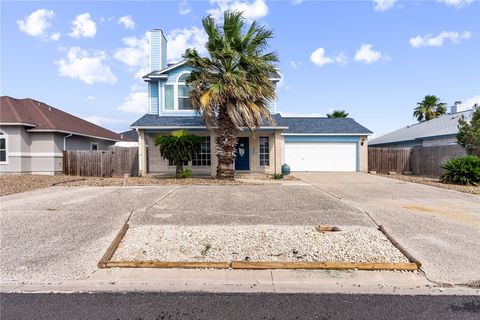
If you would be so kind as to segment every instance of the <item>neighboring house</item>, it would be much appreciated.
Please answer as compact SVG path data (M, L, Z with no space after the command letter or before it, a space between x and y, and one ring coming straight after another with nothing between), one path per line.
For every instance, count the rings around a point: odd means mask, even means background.
M457 144L458 122L463 115L469 122L473 113L473 109L465 110L465 106L462 106L460 102L451 107L451 113L445 114L430 120L418 123L405 127L371 140L368 145L371 147L385 147L396 148L429 146L448 145L453 145Z
M265 124L252 133L245 129L240 132L236 151L235 170L240 172L281 173L281 166L286 163L290 166L292 171L368 171L367 138L372 132L350 118L333 119L320 117L309 118L283 117L277 112L276 100L270 103L270 110L275 120L275 125ZM172 65L167 64L167 40L160 29L151 30L150 73L142 78L148 83L149 112L130 126L138 132L140 170L142 175L171 173L175 171L173 163L161 158L159 149L153 144L156 136L168 134L173 130L186 129L195 134L203 137L203 144L201 150L187 166L195 173L201 173L215 175L217 163L215 139L214 133L207 130L202 117L192 109L188 96L189 89L184 80L193 69L183 61ZM271 74L271 80L276 85L280 79L280 74Z
M118 134L43 103L32 99L17 99L4 95L0 99L0 174L60 174L62 170L62 150L104 150L122 139Z
M138 134L136 130L131 129L127 131L119 133L120 137L124 140L115 143L115 146L126 147L138 147Z

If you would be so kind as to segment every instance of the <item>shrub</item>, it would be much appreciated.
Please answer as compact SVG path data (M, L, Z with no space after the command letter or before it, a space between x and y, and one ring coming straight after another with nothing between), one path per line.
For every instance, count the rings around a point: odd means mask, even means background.
M276 173L272 174L273 179L277 179L278 180L283 179L284 175L283 177L283 174L279 173Z
M443 164L442 168L445 170L440 179L444 182L449 183L468 185L480 185L480 157L469 155L471 156L457 157L452 159Z
M192 171L189 169L184 169L181 175L182 178L187 178L192 177Z

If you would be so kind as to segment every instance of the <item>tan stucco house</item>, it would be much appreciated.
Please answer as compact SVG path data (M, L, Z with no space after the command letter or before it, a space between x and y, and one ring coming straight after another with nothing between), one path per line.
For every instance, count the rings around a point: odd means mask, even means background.
M258 173L279 173L283 164L288 164L292 171L368 171L367 138L372 132L350 118L339 118L335 119L320 117L303 118L299 117L283 117L277 110L277 101L271 101L269 108L275 121L273 125L267 123L252 133L245 129L239 134L236 149L235 170L239 172ZM148 113L130 125L138 134L140 171L142 175L174 173L175 167L173 163L163 159L158 148L153 145L156 136L169 134L172 130L187 129L193 133L203 137L203 144L200 152L187 165L193 172L215 175L217 164L215 138L214 133L207 130L201 116L193 110L188 97L189 89L184 80L193 69L183 61L173 64L167 64L167 40L160 28L150 31L151 46L150 57L150 72L143 77L148 86ZM271 81L276 85L280 79L280 73L271 74Z
M50 106L42 102L31 99L17 99L4 95L0 99L0 174L62 174L62 150L104 150L122 139L120 135L116 133Z

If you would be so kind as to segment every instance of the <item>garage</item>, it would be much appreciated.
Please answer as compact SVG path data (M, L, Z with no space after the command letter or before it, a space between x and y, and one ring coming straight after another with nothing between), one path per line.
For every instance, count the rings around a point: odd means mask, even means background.
M289 165L292 171L357 171L358 167L357 147L358 143L350 141L343 141L339 142L333 141L285 141L285 163Z

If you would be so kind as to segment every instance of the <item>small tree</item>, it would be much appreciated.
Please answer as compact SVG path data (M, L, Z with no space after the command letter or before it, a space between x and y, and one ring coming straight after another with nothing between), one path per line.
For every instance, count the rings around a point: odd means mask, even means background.
M327 117L330 118L344 118L348 117L349 113L348 113L344 110L335 110L331 113L327 113Z
M414 109L413 116L416 117L419 122L430 120L441 115L446 113L446 104L440 101L440 99L434 95L426 95L422 101L417 103L417 107Z
M458 143L466 148L468 154L473 155L480 156L480 107L477 106L474 111L470 122L467 121L463 115L459 120L459 126L458 124L459 131L457 137Z
M155 146L159 146L162 157L170 161L173 161L176 167L176 177L178 178L182 176L183 170L183 165L185 161L191 161L195 153L199 152L202 140L199 136L189 134L187 130L177 130L171 132L171 135L167 136L158 136L155 140Z

